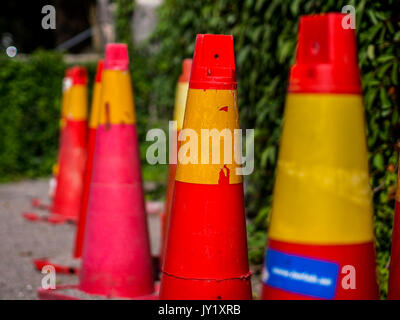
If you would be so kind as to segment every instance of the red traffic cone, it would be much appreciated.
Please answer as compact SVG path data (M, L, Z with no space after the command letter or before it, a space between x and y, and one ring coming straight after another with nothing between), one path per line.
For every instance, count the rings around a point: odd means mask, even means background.
M262 299L378 299L375 263L372 198L369 183L368 160L361 87L354 30L342 28L342 21L345 16L341 14L305 15L300 20L296 63L291 69L277 169L263 278Z
M197 164L190 163L184 164L178 160L175 185L160 291L160 299L252 299L248 261L243 193L242 176L237 174L238 165L226 162L225 154L222 150L220 163L201 164L200 154L197 158ZM231 35L197 35L196 41L183 129L193 129L199 137L202 129L228 130L233 134L233 130L239 128L238 117L233 40ZM208 148L205 144L199 149L203 152ZM185 147L181 144L179 154ZM208 151L212 150L212 143Z
M57 185L52 208L52 213L58 218L62 220L71 220L76 221L80 212L83 182L83 175L86 157L87 111L87 77L85 68L81 67L75 67L71 69L72 77L72 87L69 94L69 103L65 127L62 134L62 142L59 157L59 171L57 181Z
M65 75L63 79L62 86L62 98L61 103L60 124L59 147L57 159L57 163L54 164L52 170L53 175L49 183L49 195L51 199L53 199L57 180L59 165L59 155L64 139L63 139L66 123L66 118L68 110L69 100L69 93L72 86L72 68L67 68L65 71ZM47 210L51 210L51 205L44 203L38 198L34 198L31 203L33 207L40 209ZM38 214L34 213L24 213L24 217L30 220L36 221L37 220L43 220Z
M183 122L185 111L187 95L189 85L190 75L192 64L192 59L185 59L182 64L182 74L180 75L176 89L173 121L176 121L176 131L174 136L178 136L183 126ZM161 266L163 259L165 250L166 240L171 211L172 199L174 190L176 169L176 163L170 163L169 168L165 201L165 210L163 214L161 214L161 251L160 260ZM178 145L178 140L175 146L175 141L170 141L172 144L172 152L177 155Z
M388 290L388 299L393 300L400 300L400 160L399 163L398 176L396 193L395 200L395 208L393 225L392 238L390 265L389 281Z
M67 256L69 257L62 256L58 257L34 259L33 261L36 268L41 271L44 266L48 265L52 265L57 273L75 274L79 273L79 267L81 254L83 243L83 239L86 216L86 210L89 192L90 180L92 169L94 146L99 115L101 92L101 77L103 65L103 61L99 60L97 67L97 71L94 85L90 119L89 128L88 155L86 161L82 202L81 212L79 217L79 221L76 232L75 247L73 251L73 257Z
M80 211L75 241L74 256L76 258L80 258L82 254L85 227L86 225L87 210L89 198L90 183L92 174L93 162L94 156L95 142L100 113L101 87L101 83L103 67L103 60L98 60L97 69L93 91L93 95L90 118L89 122L88 135L87 156L85 168L81 209Z

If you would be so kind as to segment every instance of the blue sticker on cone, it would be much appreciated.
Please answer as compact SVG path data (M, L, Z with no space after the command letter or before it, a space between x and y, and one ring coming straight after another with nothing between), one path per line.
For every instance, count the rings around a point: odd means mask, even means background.
M272 249L268 249L266 255L264 281L267 285L295 293L325 299L334 299L339 269L339 265L336 263L304 257L288 254Z

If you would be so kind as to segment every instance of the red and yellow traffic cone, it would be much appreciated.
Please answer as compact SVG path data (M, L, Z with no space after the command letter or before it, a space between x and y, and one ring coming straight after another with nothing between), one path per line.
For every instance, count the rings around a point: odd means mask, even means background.
M262 299L378 299L375 263L372 196L370 191L363 103L354 30L342 28L343 14L331 14L303 16L300 21L296 63L291 69L277 169L263 278Z
M396 193L395 200L395 208L393 225L392 238L390 265L389 281L388 288L388 299L393 300L400 300L400 160L399 163L398 176Z
M83 176L86 157L87 120L87 80L86 69L82 67L75 67L71 69L72 79L72 87L68 95L68 112L66 118L66 124L62 134L62 142L59 157L59 171L57 181L57 185L52 208L52 212L55 216L55 219L76 221L78 217L81 204L83 181Z
M52 176L49 182L49 189L48 194L51 199L53 199L56 187L57 181L57 177L59 169L59 152L63 143L63 136L64 130L66 123L66 119L69 101L69 93L72 86L72 80L71 67L65 70L65 75L62 82L62 93L60 119L59 151L58 149L57 163L54 164L52 170ZM40 199L36 198L32 200L32 206L40 209L49 210L52 208L49 204L42 203ZM31 220L38 220L41 218L37 215L33 213L28 215L27 219L31 218Z
M160 299L251 299L251 286L248 262L242 178L236 171L240 166L226 158L223 146L226 142L228 149L234 146L225 140L220 146L222 159L211 164L200 163L201 154L195 155L198 149L189 151L196 163L185 163L178 159L175 186L160 291ZM197 35L182 133L187 129L193 129L199 138L202 129L226 130L233 135L233 130L239 128L233 40L232 36L218 35ZM212 152L213 145L204 143L199 148L201 152ZM179 156L189 150L182 142L180 146ZM233 157L233 149L229 154Z
M89 125L89 134L85 172L81 211L76 232L75 245L73 252L73 257L59 257L34 259L33 261L36 268L41 271L44 266L48 265L52 265L57 273L76 274L79 272L79 266L83 243L84 230L86 219L86 213L92 168L96 132L98 124L100 111L101 87L101 80L103 65L103 60L99 60L97 67L97 71L94 84L92 102Z
M93 91L92 103L88 129L88 135L87 154L84 177L82 201L76 234L74 252L74 258L80 258L82 254L84 235L86 223L88 202L89 200L90 183L92 174L93 162L94 156L95 142L100 113L101 91L101 83L103 67L103 60L98 60L97 69Z
M176 132L172 135L177 137L183 126L183 122L185 111L187 95L189 85L190 75L192 63L192 59L185 59L182 64L182 72L178 80L175 96L175 101L173 117L173 121L176 121ZM160 262L162 265L165 250L166 240L171 211L172 199L174 188L177 163L170 163L168 175L165 206L164 213L161 214L161 249ZM178 142L170 141L172 145L171 150L177 156Z

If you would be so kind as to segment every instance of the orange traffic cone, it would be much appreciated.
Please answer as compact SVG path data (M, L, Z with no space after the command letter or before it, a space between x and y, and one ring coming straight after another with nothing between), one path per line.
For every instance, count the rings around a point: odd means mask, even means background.
M190 75L192 63L192 59L185 59L182 64L182 73L179 78L176 89L174 110L173 117L173 121L176 121L176 131L173 136L177 137L183 126L183 122L186 104L187 95L189 84ZM164 212L161 216L161 249L160 262L162 265L165 250L166 240L171 211L172 199L174 188L177 163L170 163L168 175L165 206ZM171 151L177 156L178 145L177 141L170 141L171 147Z
M148 234L140 167L139 148L135 120L135 114L129 69L127 46L123 44L108 44L106 48L106 56L103 69L99 125L97 130L91 181L80 276L80 283L78 287L61 287L57 290L38 290L39 298L44 299L86 299L94 296L112 298L155 299L154 287ZM68 293L62 290L68 288Z
M390 269L388 291L388 299L393 300L400 300L400 160L399 163L397 186L395 200L395 208L393 225L392 238L391 256L390 261Z
M82 254L85 227L86 225L87 210L89 198L90 185L92 173L94 154L95 142L100 113L101 91L101 83L103 67L103 59L98 61L96 76L93 91L93 95L90 119L89 124L88 134L87 157L86 161L84 179L82 201L76 234L75 242L74 257L76 258L80 258Z
M252 299L248 261L242 179L238 173L239 165L229 161L227 154L233 155L233 144L224 139L224 147L230 151L225 153L222 147L220 154L222 159L211 164L201 163L200 159L205 157L204 152L212 152L214 146L201 143L201 155L197 154L197 148L187 151L187 145L181 144L179 154L172 208L161 280L160 299ZM202 129L213 129L229 131L233 136L234 129L239 129L233 39L231 35L197 35L183 127L181 134L195 131L199 137ZM194 163L182 161L184 153L188 151Z
M55 219L76 221L80 211L82 192L84 167L86 158L87 110L87 81L86 70L82 67L76 67L71 70L73 80L69 95L69 104L66 123L62 139L64 140L60 151L59 170L56 191L52 208L52 212L55 216Z
M378 299L375 263L372 198L369 183L368 161L361 87L354 30L342 28L343 14L322 14L302 17L300 21L296 62L291 69L277 169L263 278L262 299Z

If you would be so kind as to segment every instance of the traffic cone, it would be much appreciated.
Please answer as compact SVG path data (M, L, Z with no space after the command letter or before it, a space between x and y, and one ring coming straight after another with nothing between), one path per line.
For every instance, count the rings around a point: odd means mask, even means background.
M88 127L88 134L87 155L85 169L83 188L82 200L76 234L74 252L74 258L80 258L82 254L85 227L86 225L87 209L89 197L90 184L92 173L94 154L95 142L100 113L101 89L101 83L103 67L103 60L98 60L97 69L93 91L93 95L90 118Z
M51 199L53 199L56 187L58 171L59 167L59 152L63 143L63 135L66 124L66 116L67 116L69 93L72 86L72 77L71 68L67 68L62 83L62 94L60 118L60 124L59 147L57 161L53 166L52 171L52 176L49 182L49 189L48 194ZM39 198L33 198L32 201L32 205L33 207L45 210L51 210L51 205L43 203ZM41 219L36 214L32 213L33 214L28 214L28 218L30 215L37 216L33 220Z
M79 285L73 290L69 287L67 293L63 293L63 287L58 290L38 290L39 297L43 299L65 299L98 297L142 299L155 299L154 286L144 201L135 114L129 69L128 53L126 44L107 44L102 80L102 88L99 124L97 130L86 225Z
M226 141L221 145L220 160L212 164L200 163L201 155L194 156L197 163L184 163L178 160L175 185L160 291L160 299L251 299L251 287L247 253L246 230L244 208L242 176L237 173L238 165L226 158L222 146L226 143L231 150L233 145ZM193 129L200 137L201 129L225 130L233 134L233 129L239 129L233 41L232 36L204 34L206 35L197 35L185 114L183 129ZM200 144L201 153L212 150L213 145ZM182 141L179 153L186 149Z
M361 87L354 30L342 28L343 14L331 13L327 14L303 16L300 20L296 64L291 68L277 169L263 278L262 299L378 299L375 263L372 198L369 183L368 161Z
M185 59L182 63L182 72L180 76L176 87L174 111L173 116L173 121L176 121L176 130L173 135L173 136L177 137L183 126L183 122L185 111L187 94L189 85L190 75L192 64L192 59ZM168 175L165 206L164 211L161 216L161 250L160 261L162 265L164 255L168 228L168 223L170 219L171 207L175 181L176 167L177 167L176 163L170 163ZM178 141L170 141L171 147L171 151L177 156L178 145Z
M89 135L86 160L83 191L81 212L79 218L79 220L76 231L75 244L72 257L58 256L60 257L34 259L33 262L36 267L40 272L45 265L52 265L57 273L70 274L78 274L83 243L83 238L86 219L86 212L88 200L91 174L96 134L99 119L101 92L101 80L103 65L103 60L99 60L96 73L93 91L92 105L91 108L89 126Z
M76 221L78 217L81 205L83 182L83 176L86 157L87 121L87 80L86 69L82 67L75 67L71 70L73 82L69 95L69 103L66 124L63 134L61 148L59 158L59 172L57 180L57 185L52 208L52 212L55 216L55 220L67 221L69 220Z
M396 193L395 200L395 208L393 225L392 238L390 265L389 281L388 288L388 299L393 300L400 300L400 160L399 163L398 176Z

